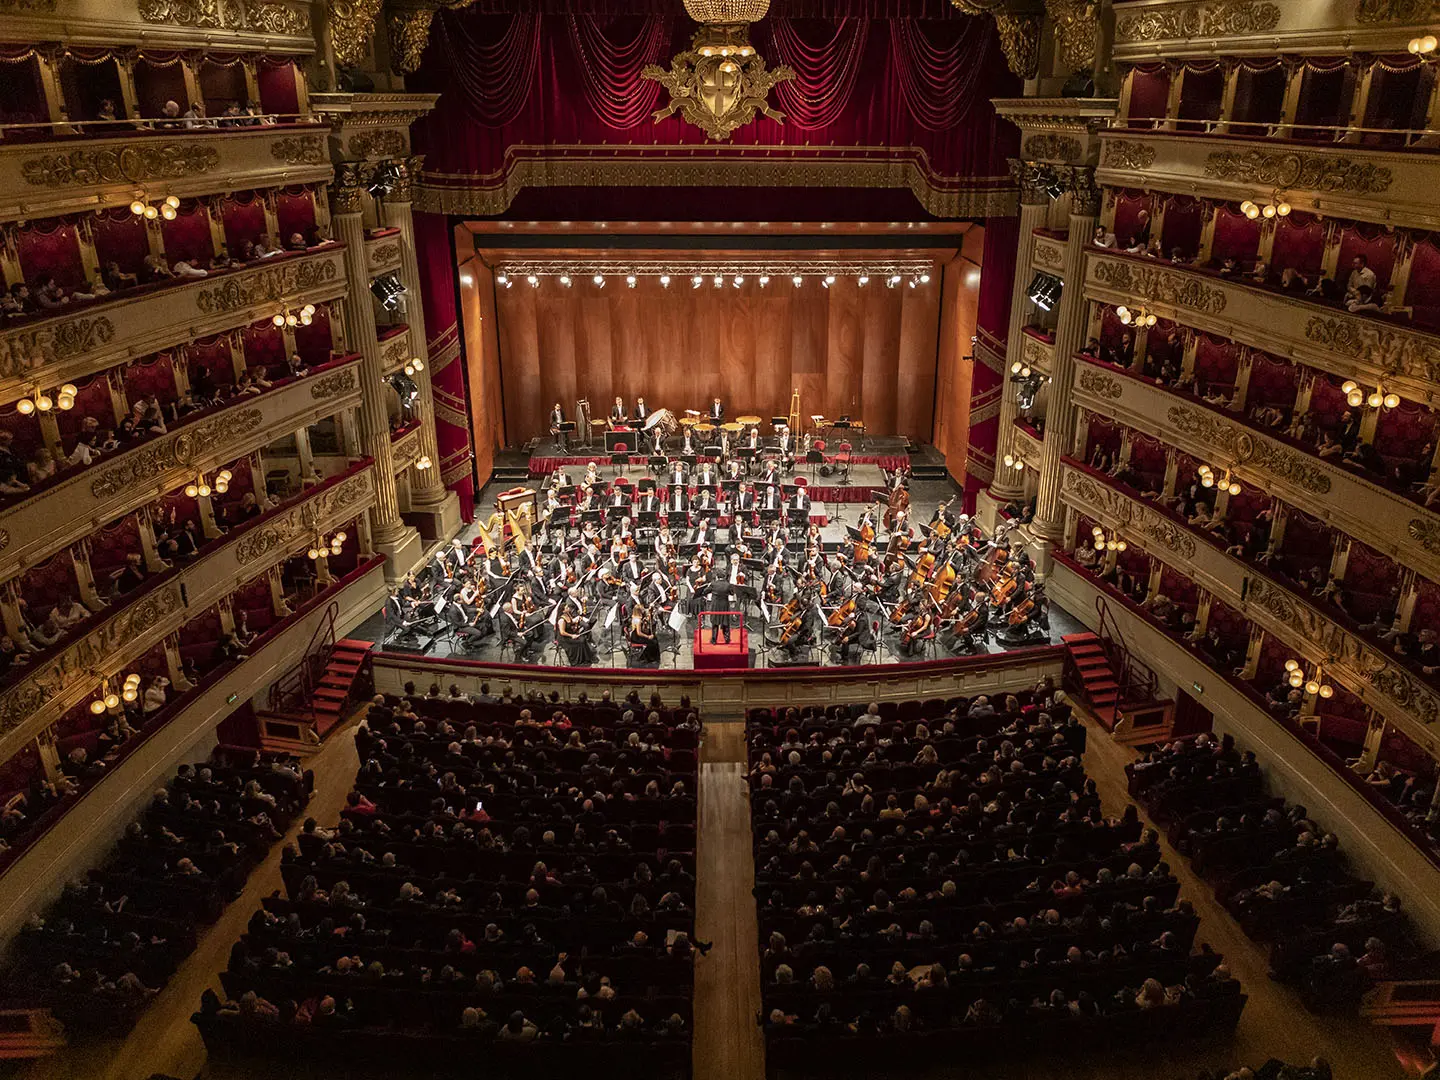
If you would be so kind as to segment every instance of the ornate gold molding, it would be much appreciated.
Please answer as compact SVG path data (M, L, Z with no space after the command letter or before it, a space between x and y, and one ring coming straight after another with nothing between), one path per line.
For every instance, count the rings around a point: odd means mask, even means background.
M1208 411L1184 405L1174 405L1167 410L1167 421L1173 428L1207 446L1226 451L1240 465L1251 466L1264 472L1271 478L1280 479L1312 494L1321 495L1329 494L1333 482L1327 470L1306 455L1255 436L1250 430Z
M1043 16L1036 14L1019 14L997 11L994 16L1003 54L1012 73L1023 79L1033 78L1038 74Z
M271 144L271 156L277 160L290 165L311 164L323 164L329 159L323 138L316 135L282 137Z
M1433 0L1360 0L1356 13L1356 21L1362 24L1389 22L1420 25L1430 19L1436 13L1436 5Z
M1079 161L1084 150L1078 140L1067 136L1054 133L1043 133L1029 136L1023 144L1023 152L1027 158L1072 163Z
M139 14L143 22L201 29L221 29L290 36L307 36L312 32L308 4L293 7L283 3L246 0L139 0Z
M1135 297L1216 315L1225 310L1228 298L1222 289L1212 287L1201 279L1151 266L1138 264L1128 261L1117 260L1100 262L1094 269L1095 278L1102 284Z
M330 207L333 215L357 214L363 212L363 186L364 180L361 166L353 162L345 162L336 166L334 182L330 189Z
M1135 501L1105 484L1100 483L1074 467L1066 467L1062 477L1062 493L1073 495L1083 508L1098 510L1128 532L1154 541L1182 559L1193 559L1197 551L1197 543L1187 530L1149 505Z
M399 157L407 151L407 142L404 132L396 129L376 129L356 132L349 136L347 143L349 154L353 157L362 159Z
M73 185L87 186L118 183L139 183L204 175L219 164L219 151L213 146L189 143L147 144L142 141L135 145L115 148L79 149L57 154L42 155L22 161L21 172L26 183L34 186L61 187Z
M1083 217L1098 217L1100 211L1102 192L1095 182L1094 171L1087 167L1079 167L1071 166L1069 170L1069 180L1068 189L1071 195L1070 214Z
M1115 34L1116 44L1141 43L1199 37L1209 37L1263 33L1273 30L1279 23L1281 9L1274 3L1245 0L1221 0L1215 3L1200 4L1178 9L1151 10L1118 19Z
M356 385L356 369L352 366L322 376L313 382L310 388L311 397L318 401L340 396L354 389Z
M1333 155L1290 151L1270 152L1253 149L1246 151L1216 151L1207 156L1204 175L1211 179L1248 183L1261 187L1368 195L1383 193L1390 188L1393 178L1389 168Z
M0 0L0 12L12 14L52 14L57 10L58 0Z
M1153 164L1156 154L1155 147L1142 143L1118 139L1105 141L1104 165L1108 167L1136 171L1144 170Z
M1034 248L1033 261L1046 269L1060 271L1063 267L1064 251L1051 242L1037 240Z
M684 157L641 153L626 157L619 156L614 147L512 147L512 160L502 172L485 176L454 174L425 174L417 192L415 208L423 212L488 216L503 213L525 188L574 187L695 187L720 188L777 187L909 189L927 212L941 219L1014 215L1016 203L1014 188L994 177L936 177L923 167L923 160L896 157L888 159L830 157L824 148L768 148L767 156L740 157L732 154L696 152L684 147ZM578 156L575 150L600 151L604 156ZM332 187L332 213L343 213L337 206ZM519 156L515 151L533 151L541 156ZM464 181L453 186L445 181Z
M1402 331L1372 320L1362 320L1343 315L1333 316L1316 316L1310 317L1305 328L1305 339L1326 349L1407 377L1433 382L1440 381L1440 346L1416 333Z
M1407 524L1407 532L1414 539L1428 552L1435 554L1440 554L1440 524L1435 521L1418 518L1412 518Z
M47 365L73 359L109 343L115 336L115 325L106 317L91 318L85 317L33 329L0 334L0 377L14 377Z
M1081 369L1078 385L1081 390L1106 399L1117 400L1122 396L1123 391L1117 377L1090 367L1086 367Z
M396 74L408 74L419 70L424 52L427 45L434 12L432 8L421 7L392 10L387 14L387 25L389 37L392 69Z
M107 498L127 492L174 468L198 461L205 453L252 432L262 425L265 414L256 407L222 414L192 426L188 426L162 441L126 455L107 468L102 469L89 486L94 498Z
M207 315L237 310L268 302L278 301L306 289L313 288L334 280L338 273L335 262L328 260L321 262L302 262L267 268L257 274L238 276L212 288L204 289L196 295L196 307Z
M679 112L683 119L704 131L714 141L727 141L735 130L752 122L758 112L778 123L783 123L783 114L768 104L768 93L779 83L795 79L795 71L783 63L771 70L759 52L750 48L746 27L715 27L703 24L693 37L690 48L673 56L668 71L652 63L642 70L641 78L657 82L671 94L670 103L653 114L657 123ZM711 54L709 47L718 34L724 45L735 44L749 53Z
M356 67L363 62L370 50L370 42L384 0L328 0L331 43L336 66L340 68Z
M242 566L285 548L302 535L313 536L315 532L322 531L326 523L362 501L372 492L372 470L367 469L282 514L274 521L249 531L236 544L235 559Z
M1046 0L1046 8L1052 24L1058 58L1063 68L1070 72L1093 69L1095 63L1096 41L1099 25L1093 0Z

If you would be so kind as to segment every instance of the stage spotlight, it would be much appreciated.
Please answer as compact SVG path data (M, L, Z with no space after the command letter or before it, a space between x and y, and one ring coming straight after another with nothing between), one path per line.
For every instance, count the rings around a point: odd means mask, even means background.
M1061 282L1052 276L1044 273L1037 273L1032 280L1027 291L1028 298L1044 311L1050 311L1059 300L1061 288Z
M713 284L716 289L720 288L723 284L723 276L716 274L713 278Z
M400 300L405 292L405 288L392 273L372 281L370 288L373 295L378 299L385 310L393 310L399 306Z
M835 283L835 277L832 273L831 275L826 275L822 280L823 287L829 288Z
M740 288L743 284L744 280L743 275L737 275L733 279L732 283L735 288Z
M888 288L895 288L901 282L901 275L897 274L893 274L887 278L886 283Z
M502 273L496 276L495 280L496 284L505 287L510 287L510 282L508 276Z
M857 280L857 286L863 288L868 284L869 280L868 274L861 274Z
M528 284L532 287L538 287L539 281L538 277L533 274L529 274L526 279Z
M916 288L918 285L918 280L913 277L907 281L908 286L912 289Z
M468 274L463 274L460 278L462 285L468 286L473 285L473 277Z
M562 286L568 288L572 286L572 278L567 274L560 276L559 281Z
M692 279L692 287L699 289L703 284L703 276L696 274Z
M603 275L598 273L593 276L593 281L596 286L603 288L605 285L605 279Z
M659 279L661 286L667 289L671 281L669 274L662 274Z
M626 278L626 283L629 288L635 288L637 283L636 275L630 273Z
M767 286L770 280L769 275L761 275L758 280L759 285L763 288Z
M792 284L797 288L801 287L803 280L802 276L797 274L792 277Z
M922 273L919 277L920 284L928 284L930 281L930 275L927 273Z
M399 168L393 163L388 162L378 167L367 188L373 196L382 197L390 192L399 178Z

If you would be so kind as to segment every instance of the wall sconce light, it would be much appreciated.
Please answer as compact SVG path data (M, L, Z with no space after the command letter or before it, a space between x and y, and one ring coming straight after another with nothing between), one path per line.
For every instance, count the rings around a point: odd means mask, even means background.
M1226 469L1222 476L1217 480L1214 471L1210 465L1202 464L1197 469L1202 487L1211 488L1227 492L1233 496L1241 493L1241 485L1232 478L1230 469Z
M139 674L131 673L126 675L118 694L111 688L109 679L101 679L100 696L90 703L89 708L91 713L98 716L109 710L117 710L123 703L131 703L138 700L140 679Z
M1128 544L1114 532L1107 538L1103 527L1097 526L1092 529L1092 536L1094 540L1096 550L1123 552L1128 549Z
M30 397L20 399L16 404L16 411L21 415L28 416L37 413L47 413L58 407L61 411L67 411L73 408L78 390L74 384L66 383L60 387L53 397L37 389Z
M337 556L341 553L343 544L347 538L347 533L342 530L337 532L327 539L323 534L317 534L316 541L307 551L307 556L312 562L322 557Z

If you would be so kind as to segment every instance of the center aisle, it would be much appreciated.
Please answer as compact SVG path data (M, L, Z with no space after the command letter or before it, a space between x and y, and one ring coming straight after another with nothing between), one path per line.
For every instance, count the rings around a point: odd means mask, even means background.
M744 778L745 746L743 722L706 722L700 760L697 871L696 928L698 940L715 943L708 956L698 957L695 966L694 1009L696 1020L693 1048L694 1080L763 1080L765 1075L763 1043L755 1018L760 1005L757 914L753 896L754 872L748 799Z

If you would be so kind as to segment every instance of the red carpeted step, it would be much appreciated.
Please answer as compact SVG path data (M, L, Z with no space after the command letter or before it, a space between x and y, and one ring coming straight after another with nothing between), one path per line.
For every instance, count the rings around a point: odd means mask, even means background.
M1088 642L1099 642L1097 635L1089 631L1068 634L1061 637L1061 643L1067 645L1078 644Z

